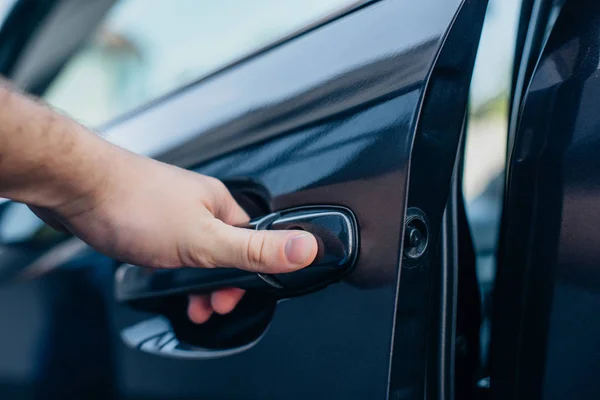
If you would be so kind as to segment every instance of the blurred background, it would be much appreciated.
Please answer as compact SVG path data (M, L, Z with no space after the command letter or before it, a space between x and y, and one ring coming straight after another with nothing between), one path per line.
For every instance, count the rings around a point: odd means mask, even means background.
M356 1L353 0L304 0L300 1L258 0L251 1L229 0L212 1L178 0L176 4L160 0L122 0L113 6L91 40L72 58L66 67L55 79L44 96L50 103L88 125L97 126L169 92L197 80L262 47L270 44ZM81 102L84 92L86 101Z
M469 128L468 132L464 182L464 192L467 200L472 200L483 192L487 185L504 170L505 164L506 141L508 125L508 105L512 76L514 45L521 0L490 0L477 57L471 89Z
M188 0L118 0L111 6L100 24L93 32L89 40L77 45L77 49L66 65L50 78L41 94L48 103L87 126L101 130L103 125L156 99L219 70L236 60L320 20L336 10L354 4L355 0L228 0L210 1ZM463 191L468 204L467 211L478 253L478 271L484 308L489 308L495 270L495 252L502 200L506 150L508 106L516 31L521 0L490 0L472 83L463 183ZM28 288L31 295L16 309L10 305L14 290L23 298L23 288L0 288L0 319L15 320L14 313L21 313L19 332L29 332L19 337L6 340L7 330L0 330L0 398L2 382L26 382L34 376L40 347L40 337L48 333L42 329L47 323L42 314L44 298L32 287ZM16 242L41 228L42 223L24 206L12 205L12 212L4 214L0 232L1 243ZM0 25L16 4L18 0L0 0ZM32 72L14 78L17 84L27 88ZM482 340L485 350L489 329L489 321L484 321ZM66 31L65 43L70 42Z

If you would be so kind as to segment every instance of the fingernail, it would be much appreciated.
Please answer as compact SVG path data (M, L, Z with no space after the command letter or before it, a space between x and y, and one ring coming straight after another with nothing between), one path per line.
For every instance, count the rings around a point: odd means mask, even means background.
M285 246L285 254L288 261L296 266L301 265L308 265L312 261L310 258L313 253L314 241L310 234L303 233L305 234L300 234L293 237L288 240Z

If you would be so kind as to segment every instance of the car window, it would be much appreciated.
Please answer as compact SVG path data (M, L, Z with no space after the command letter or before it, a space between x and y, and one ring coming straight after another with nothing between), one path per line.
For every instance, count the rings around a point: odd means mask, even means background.
M344 7L356 2L356 0L220 0L216 1L198 0L122 0L116 2L99 26L91 39L69 61L50 85L44 96L47 102L89 126L96 126L215 71L235 60L275 41Z

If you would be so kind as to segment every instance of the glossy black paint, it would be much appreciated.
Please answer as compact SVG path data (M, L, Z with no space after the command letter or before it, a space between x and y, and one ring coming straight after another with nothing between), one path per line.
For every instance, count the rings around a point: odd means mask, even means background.
M110 352L114 361L118 391L128 396L270 398L385 398L390 387L393 398L423 398L427 371L427 327L437 310L428 303L429 284L436 261L432 255L425 264L403 270L398 287L402 234L406 204L426 210L429 224L439 231L464 115L471 66L486 2L467 0L463 9L472 18L445 41L446 57L438 57L443 38L461 2L382 0L359 9L190 86L106 128L107 138L132 150L229 181L243 179L260 184L270 196L268 207L274 211L300 206L327 204L348 207L357 218L361 239L356 267L343 283L309 295L278 304L267 332L255 346L226 358L191 362L150 356L123 346L116 337ZM54 264L46 259L41 272L62 276L61 268L74 262L86 272L106 263L105 258L88 256L89 249L76 248ZM148 317L111 302L106 309L98 307L92 311L104 313L116 330ZM50 349L59 344L74 353L88 354L83 344L54 341L46 344ZM77 363L62 366L56 382L65 384L70 370L78 368ZM111 287L111 280L102 277L87 284L103 288ZM35 277L41 263L34 262L22 275ZM60 366L63 355L59 348L52 354L51 365ZM413 157L410 197L407 190L411 150ZM427 80L437 60L435 79ZM41 375L51 376L51 370L41 368ZM82 390L94 391L93 383ZM96 358L87 358L84 363L93 363Z
M454 377L450 374L445 375L447 380L454 379L454 393L456 399L485 398L475 391L481 391L477 384L481 378L489 375L486 369L487 365L481 354L488 349L485 340L486 336L482 335L483 325L483 319L486 315L485 288L481 287L478 279L477 260L473 238L479 231L472 230L471 226L466 214L466 203L462 190L462 178L458 175L454 192L457 196L451 198L446 212L453 217L448 219L448 233L456 233L456 241L458 245L455 255L451 254L456 260L456 270L450 270L447 274L450 278L445 292L448 297L446 301L449 314L453 309L449 306L455 305L455 312L454 321L455 327L454 348L451 342L446 344L446 351L454 355ZM443 326L443 319L439 324ZM446 371L453 371L449 367ZM456 171L462 171L461 167ZM451 325L445 329L451 329ZM448 210L453 211L451 215ZM451 257L449 261L454 261Z
M600 368L600 318L600 271L599 232L600 144L598 111L600 95L600 5L596 2L574 0L566 2L552 30L527 92L510 160L507 197L502 228L492 342L492 392L495 399L595 399L600 397L600 382L597 378Z
M461 1L455 0L440 5L434 0L412 4L399 0L386 0L373 3L269 50L200 81L116 123L107 125L102 131L109 140L139 153L146 154L186 167L190 167L242 148L301 128L314 126L336 115L353 115L354 110L416 90L423 85L439 46L441 37L449 25Z
M423 211L429 220L429 236L432 243L437 243L451 187L451 181L463 132L467 109L469 86L487 3L482 1L467 1L456 16L452 28L448 33L431 75L420 116L412 152L410 184L407 202L408 207L415 207ZM448 386L446 377L454 376L454 371L445 369L450 364L437 364L438 354L433 357L432 343L453 343L454 330L432 329L432 313L437 316L440 304L436 304L430 299L438 297L432 293L431 281L444 272L444 265L457 266L454 262L442 252L429 251L417 264L404 260L398 290L390 386L390 393L397 399L421 398L430 393L441 398L453 398L452 388Z

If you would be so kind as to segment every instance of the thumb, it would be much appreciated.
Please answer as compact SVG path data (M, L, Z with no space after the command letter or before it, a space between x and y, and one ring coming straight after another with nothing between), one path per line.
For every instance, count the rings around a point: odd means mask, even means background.
M258 231L231 226L215 218L211 223L211 227L202 240L200 246L195 252L199 257L195 257L195 261L208 260L208 266L231 267L255 272L270 273L281 273L290 272L307 266L315 259L318 249L317 241L312 234L302 231ZM207 266L206 263L198 262L196 266Z

